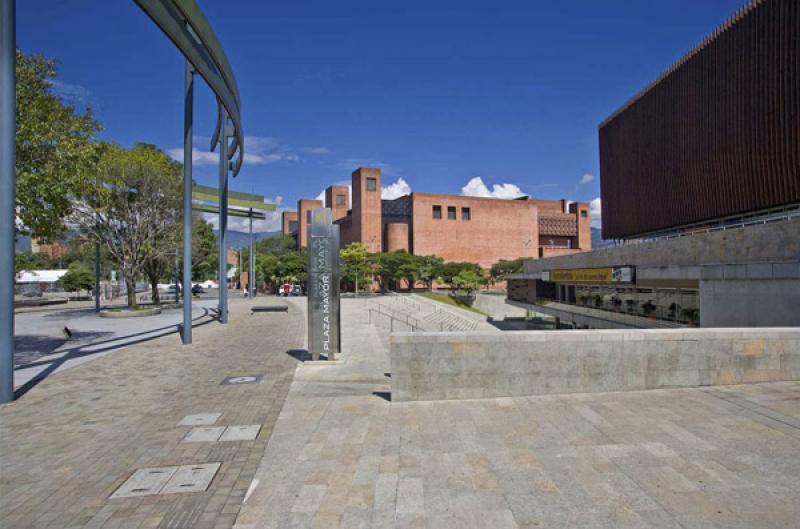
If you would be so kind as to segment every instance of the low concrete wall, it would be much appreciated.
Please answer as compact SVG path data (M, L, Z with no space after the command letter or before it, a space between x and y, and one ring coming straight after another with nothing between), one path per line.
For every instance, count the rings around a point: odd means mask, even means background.
M733 329L603 330L581 331L529 331L494 333L397 333L390 337L392 401L406 401L483 398L568 393L621 391L762 382L800 379L800 328L763 328L749 330Z

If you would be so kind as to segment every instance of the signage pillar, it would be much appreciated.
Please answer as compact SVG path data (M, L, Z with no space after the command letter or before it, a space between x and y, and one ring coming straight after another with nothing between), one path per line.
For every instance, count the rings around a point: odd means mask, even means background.
M308 319L308 346L314 361L319 360L321 355L325 355L328 360L334 360L341 349L340 330L339 267L339 226L332 223L332 213L330 208L316 208L311 211L312 222L308 228L308 276L307 287Z

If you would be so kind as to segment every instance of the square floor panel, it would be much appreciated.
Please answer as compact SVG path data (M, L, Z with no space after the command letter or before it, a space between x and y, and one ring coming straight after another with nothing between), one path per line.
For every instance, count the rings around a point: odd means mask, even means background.
M171 478L162 489L161 494L185 493L190 492L201 492L207 489L220 467L221 463L208 463L202 464L180 466Z
M184 417L176 426L207 426L215 424L216 422L223 413L200 413L198 414L191 414Z
M229 441L248 441L255 440L261 428L261 424L256 424L252 425L236 425L228 427L219 439L220 442Z
M220 437L227 428L223 426L214 426L210 427L197 427L193 428L187 433L182 442L214 442L218 441Z
M178 470L177 466L168 467L148 468L140 469L133 473L110 497L110 499L135 497L158 494Z

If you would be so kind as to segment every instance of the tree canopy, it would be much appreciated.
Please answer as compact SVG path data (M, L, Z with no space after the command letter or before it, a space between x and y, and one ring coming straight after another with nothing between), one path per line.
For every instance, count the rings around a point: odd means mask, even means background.
M53 92L53 80L56 76L55 61L38 55L27 56L18 49L16 55L16 121L16 199L19 215L25 231L38 238L48 241L55 239L64 232L64 222L77 198L81 197L93 185L94 171L99 155L99 146L95 142L95 135L101 128L88 106L82 113L64 102Z

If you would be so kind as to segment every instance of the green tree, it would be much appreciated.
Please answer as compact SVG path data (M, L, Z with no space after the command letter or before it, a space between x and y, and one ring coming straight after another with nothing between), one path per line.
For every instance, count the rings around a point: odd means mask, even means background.
M59 282L64 289L69 292L75 291L79 292L83 290L91 290L95 283L94 275L89 269L79 262L71 263L68 271L60 278Z
M136 308L135 281L148 260L160 257L174 256L176 228L181 212L181 166L153 145L139 144L132 149L125 149L115 144L105 144L97 170L98 185L76 204L74 218L89 239L104 246L119 268L128 292L128 307Z
M38 55L27 56L17 49L16 56L16 176L17 180L16 199L19 215L25 231L40 239L51 242L64 231L64 222L79 197L83 196L94 184L94 171L100 153L94 137L101 127L94 119L90 107L81 113L52 93L53 80L56 76L55 61Z
M378 254L374 260L376 263L376 273L382 290L384 291L390 288L396 282L402 279L406 279L406 275L410 273L414 270L414 257L404 250L396 250L398 251Z
M425 283L428 289L431 290L434 281L435 281L440 277L441 269L444 263L443 259L435 255L428 256L417 256L418 278Z
M26 252L17 252L15 255L15 272L18 273L24 270L38 270L51 268L53 263L52 263L45 253L35 253L28 251Z
M465 295L470 295L480 288L481 277L473 271L465 268L456 275L453 278L451 282L451 288L456 289L461 293Z
M500 260L491 266L490 274L494 282L505 281L507 274L518 273L522 271L523 263L523 259L521 258L511 260Z
M371 277L372 268L367 247L361 243L355 242L340 250L341 268L341 272L344 279L350 284L354 284L354 290L357 296L359 286L359 282L362 286L367 284Z
M206 280L215 276L217 268L217 258L218 252L216 236L213 231L213 226L208 222L199 214L193 214L193 220L192 243L192 276L195 281L199 281Z

